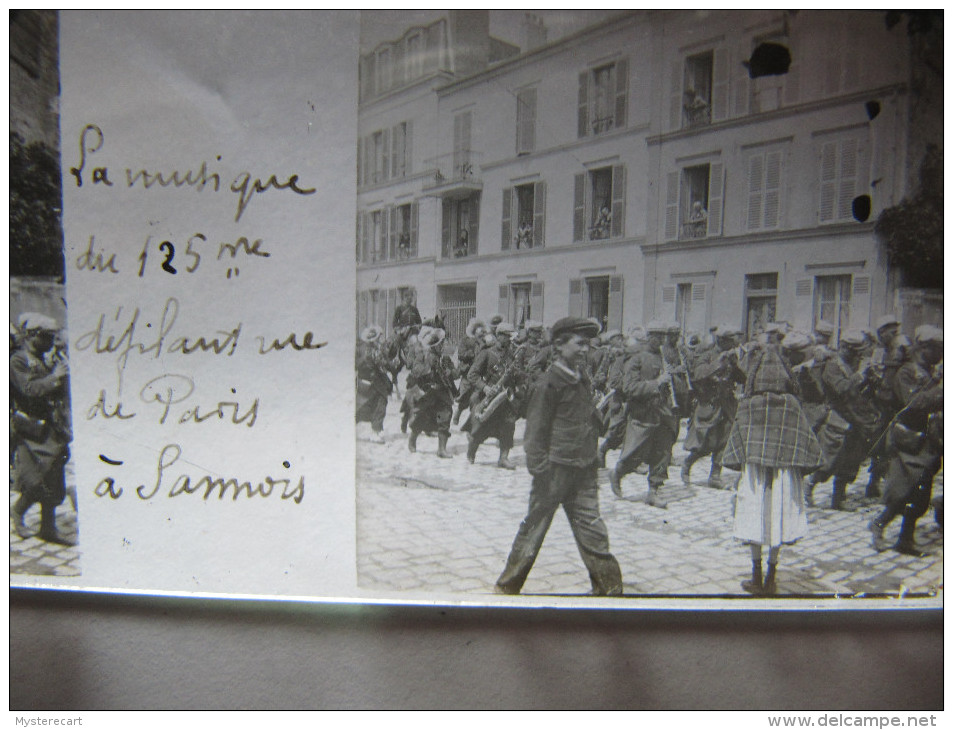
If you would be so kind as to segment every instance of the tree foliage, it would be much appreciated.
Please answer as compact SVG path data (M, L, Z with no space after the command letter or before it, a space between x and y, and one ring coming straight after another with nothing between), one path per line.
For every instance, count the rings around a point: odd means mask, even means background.
M61 222L61 189L59 155L40 140L27 144L19 134L10 132L10 274L17 276L49 276L63 278L63 242Z
M905 198L897 205L882 211L875 225L875 231L885 245L890 266L898 268L902 271L904 286L923 288L942 288L943 280L943 164L942 153L936 145L929 145L920 167L920 177L918 189L912 198Z

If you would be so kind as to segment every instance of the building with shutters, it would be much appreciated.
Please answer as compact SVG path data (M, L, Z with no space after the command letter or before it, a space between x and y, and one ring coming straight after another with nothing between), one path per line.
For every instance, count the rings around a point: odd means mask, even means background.
M569 314L597 318L606 329L631 328L653 318L679 322L684 331L706 332L713 323L728 322L755 332L765 320L785 320L806 329L823 317L841 329L867 326L891 307L896 288L872 228L879 212L904 197L906 173L909 55L905 32L886 29L881 12L750 11L716 12L653 11L626 13L538 47L520 50L490 37L486 11L451 11L362 55L358 157L358 327L389 322L403 289L415 289L423 317L441 313L455 342L470 316L500 314L517 326L528 318L550 323ZM789 55L786 73L757 75L782 60Z

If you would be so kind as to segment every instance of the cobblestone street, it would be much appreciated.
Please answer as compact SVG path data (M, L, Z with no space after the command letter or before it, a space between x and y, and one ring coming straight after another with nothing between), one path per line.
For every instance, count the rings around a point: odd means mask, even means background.
M80 564L80 553L77 546L64 546L46 542L34 536L23 540L17 534L10 519L10 574L65 576L77 576L81 575ZM60 533L74 543L78 540L77 512L75 502L75 478L73 474L72 461L66 467L67 488L70 493L56 511L57 527ZM27 512L24 520L28 530L35 535L40 529L40 505L34 505ZM19 495L11 490L10 497L11 508Z
M509 472L496 467L498 451L493 440L481 446L473 466L465 461L466 436L454 429L450 440L451 460L436 458L437 439L420 436L417 454L411 454L399 430L398 401L391 399L385 424L385 445L371 442L368 424L358 424L357 465L357 546L359 587L366 589L413 594L490 594L527 506L530 485L521 438L524 421L517 422L517 442L510 456L518 470ZM610 491L604 469L600 473L600 501L613 552L621 564L626 596L666 596L747 597L739 583L750 575L749 550L731 536L733 491L680 484L684 423L662 495L669 501L665 511L646 505L647 477L631 474L623 482L624 498L618 500ZM848 492L847 512L812 507L809 511L809 535L796 544L782 548L778 572L778 596L830 598L897 597L930 597L941 591L943 537L931 511L919 521L916 539L926 558L907 557L891 550L879 553L872 548L867 524L880 507L862 500L867 468ZM523 594L582 595L591 587L564 514L558 513L523 590ZM693 483L707 481L709 459L703 459L692 468ZM818 506L829 500L829 483L815 490ZM885 533L892 543L900 527L899 517ZM942 471L935 481L934 495L942 494ZM619 452L609 452L608 465L613 465Z

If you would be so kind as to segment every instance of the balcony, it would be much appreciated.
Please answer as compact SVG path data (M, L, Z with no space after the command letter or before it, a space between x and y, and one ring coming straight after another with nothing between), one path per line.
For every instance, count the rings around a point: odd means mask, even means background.
M679 240L689 240L706 238L708 234L707 220L702 220L682 223L680 229Z
M464 150L425 159L425 166L436 169L433 178L423 185L423 192L431 196L450 199L462 199L482 190L483 185L479 163L481 154L471 150Z

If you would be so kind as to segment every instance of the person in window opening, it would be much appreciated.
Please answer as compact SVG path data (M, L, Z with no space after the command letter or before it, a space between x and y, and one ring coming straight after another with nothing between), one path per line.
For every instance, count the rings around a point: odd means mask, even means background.
M695 200L692 205L689 217L689 223L693 237L705 236L707 230L708 212L705 208L701 200Z
M607 201L603 201L599 211L599 215L593 228L593 239L599 239L608 238L610 234L612 215L610 207Z
M398 257L402 259L409 257L410 253L410 236L408 232L404 232L399 235L398 246Z
M531 223L528 219L524 219L520 224L515 243L516 249L518 250L522 248L532 248L533 242L533 227Z
M708 102L697 90L689 88L685 93L685 100L684 107L688 115L690 123L697 123L702 120L707 118L708 106Z
M454 250L454 257L459 258L468 256L469 240L468 230L465 229L461 231L459 239Z

